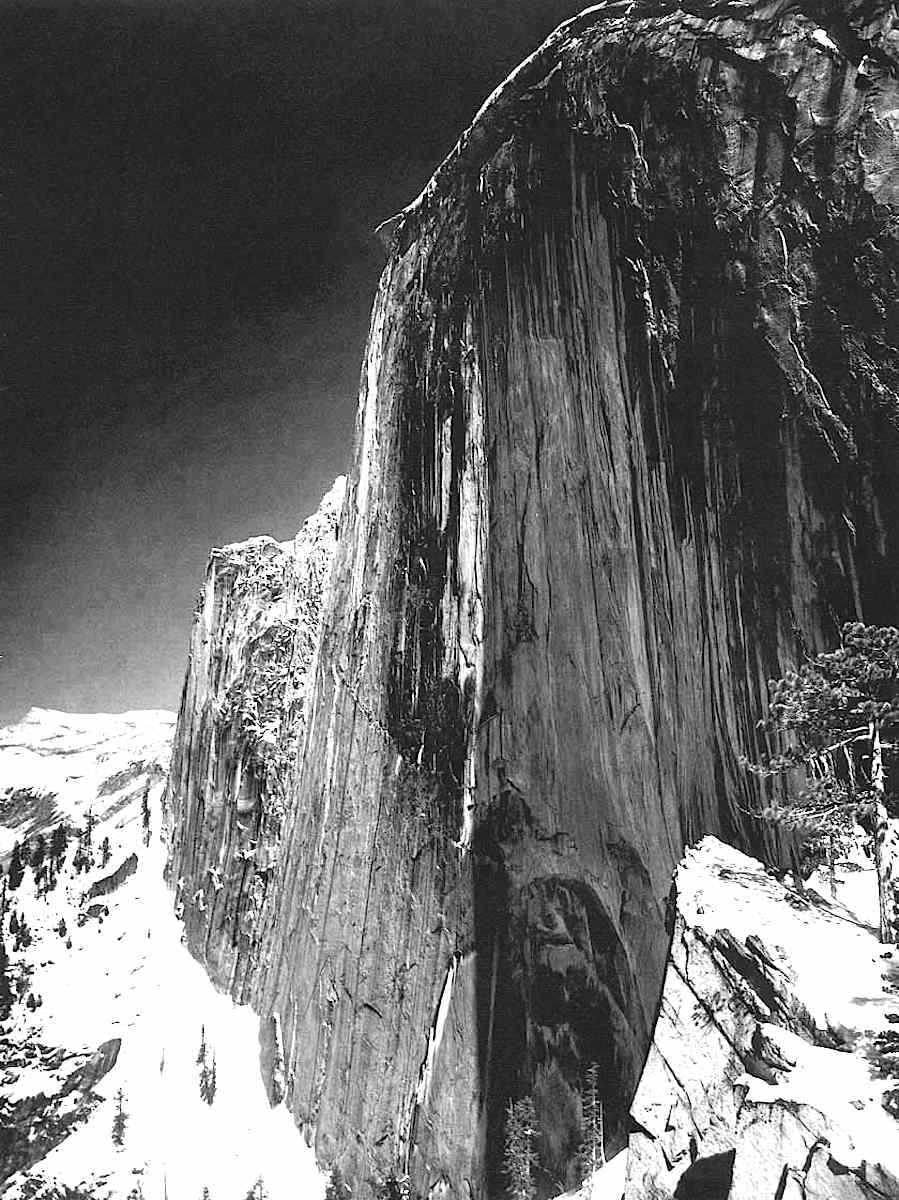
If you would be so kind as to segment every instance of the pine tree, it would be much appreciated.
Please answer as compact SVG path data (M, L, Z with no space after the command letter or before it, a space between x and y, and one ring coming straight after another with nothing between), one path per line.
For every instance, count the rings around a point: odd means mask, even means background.
M205 1065L207 1052L207 1047L205 1037L205 1025L201 1025L201 1041L196 1060L197 1065Z
M57 871L61 870L67 849L68 839L68 830L65 822L61 822L55 827L51 836L50 847L50 855L56 867Z
M46 854L46 841L43 835L39 833L36 838L30 856L30 863L36 879L37 878L43 866Z
M101 866L105 868L109 863L111 856L111 851L109 838L106 836L101 844Z
M9 1018L14 1000L10 977L10 966L4 938L0 927L0 1021L4 1021Z
M149 845L151 828L151 817L149 803L149 792L150 786L148 781L145 785L142 797L141 810L143 833L143 840L145 845Z
M10 891L16 890L20 886L24 876L24 867L21 850L19 843L15 842L13 848L7 876L8 884Z
M537 1130L536 1112L531 1097L526 1097L515 1102L509 1101L505 1130L505 1143L503 1161L504 1173L508 1181L507 1195L510 1200L532 1200L536 1194L534 1176L537 1158L534 1141Z
M199 1083L201 1096L207 1104L212 1105L215 1097L217 1082L217 1072L215 1056L214 1055L211 1064L207 1064L204 1060L200 1070L200 1081Z
M32 944L32 936L31 931L24 917L19 917L16 928L14 932L14 950L17 952L22 949L26 949Z
M114 1145L118 1148L122 1148L124 1144L126 1124L128 1119L127 1114L124 1109L124 1095L121 1087L116 1094L116 1111L113 1119L112 1132L112 1140Z
M581 1093L582 1117L582 1139L580 1151L582 1178L587 1179L600 1168L605 1165L604 1124L603 1102L598 1093L598 1067L595 1063L590 1065L585 1073L584 1084Z
M881 941L894 942L899 931L899 836L886 805L883 735L899 729L899 629L850 623L843 626L839 648L819 655L779 680L769 681L769 713L758 727L785 743L783 750L756 763L743 758L744 765L761 777L788 776L801 769L805 775L805 787L788 791L783 805L773 803L762 814L773 822L825 840L832 870L836 846L850 836L856 820L868 831L877 875Z

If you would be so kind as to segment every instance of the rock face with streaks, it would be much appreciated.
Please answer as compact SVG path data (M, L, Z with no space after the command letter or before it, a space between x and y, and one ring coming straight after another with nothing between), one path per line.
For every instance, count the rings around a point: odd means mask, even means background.
M247 998L257 959L258 931L279 849L287 799L285 789L288 765L296 756L303 736L307 676L318 636L322 598L334 550L345 482L341 476L291 543L280 543L265 536L213 551L197 608L165 802L171 837L168 871L185 924L189 949L206 965L214 981L241 1002Z
M203 658L202 631L220 629L243 567L213 568L182 710L201 732L182 735L172 785L189 936L221 978L278 1026L287 1102L326 1163L337 1163L365 1198L389 1172L407 1173L423 1196L497 1196L507 1102L531 1095L537 1112L538 1192L543 1197L575 1182L584 1071L598 1063L608 1149L619 1147L654 1025L671 929L665 905L682 848L708 830L751 845L753 790L737 763L754 745L768 677L834 639L841 620L892 621L897 607L897 276L899 25L892 4L871 0L612 0L562 27L494 93L417 201L381 228L390 253L375 303L361 386L356 453L306 706L305 749L278 762L278 862L258 861L271 837L236 716L212 708L227 695L227 672ZM268 884L241 943L248 883L271 865ZM257 851L237 854L247 813ZM230 665L231 634L215 633Z

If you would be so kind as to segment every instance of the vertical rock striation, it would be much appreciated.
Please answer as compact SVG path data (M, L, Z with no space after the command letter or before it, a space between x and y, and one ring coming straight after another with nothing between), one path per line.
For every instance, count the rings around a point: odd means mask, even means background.
M608 1150L624 1144L627 1114L654 1025L668 942L665 899L683 846L709 831L752 844L752 790L736 760L753 746L769 676L833 638L842 619L894 620L897 595L897 155L899 28L892 4L871 0L693 0L602 3L562 27L494 93L416 202L381 229L391 251L375 304L362 378L355 460L306 708L306 744L289 776L280 855L258 919L259 967L246 994L281 1030L288 1104L326 1162L338 1162L363 1196L390 1171L407 1171L425 1196L495 1196L507 1101L531 1094L537 1109L540 1195L574 1182L583 1071L598 1062ZM178 794L203 794L204 809L182 804L186 887L204 889L216 805L245 803L235 774L241 755L216 756L221 776L182 752L174 778ZM217 902L214 916L189 916L190 937L241 990L236 916ZM197 646L193 676L216 680ZM236 825L220 859L233 872ZM224 726L206 716L206 746ZM190 677L184 711L196 710Z
M278 856L286 804L285 777L302 741L307 677L319 631L322 597L333 555L345 481L339 478L292 542L280 543L264 536L213 551L198 601L165 801L171 837L168 869L192 954L205 963L214 981L240 1002L247 999L257 957L258 931Z

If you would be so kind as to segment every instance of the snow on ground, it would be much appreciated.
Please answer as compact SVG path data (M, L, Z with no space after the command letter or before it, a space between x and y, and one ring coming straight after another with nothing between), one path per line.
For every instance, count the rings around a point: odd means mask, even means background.
M576 1191L557 1197L556 1200L622 1200L624 1193L627 1162L627 1152L625 1148L614 1156L600 1168Z
M312 1200L323 1195L325 1181L285 1107L270 1108L260 1074L257 1018L215 991L202 967L187 953L162 875L166 850L159 839L161 778L150 787L151 836L145 846L141 813L142 777L127 768L152 760L173 727L169 714L129 714L121 718L86 718L49 714L45 725L33 712L22 726L0 731L0 787L46 787L56 793L60 813L104 812L91 835L96 864L88 873L74 873L74 839L55 889L38 896L31 869L11 896L3 932L10 951L9 913L25 917L34 935L31 946L11 956L14 973L23 965L32 969L29 991L43 1002L33 1012L19 999L2 1037L7 1049L41 1043L84 1056L112 1037L123 1039L118 1060L96 1089L105 1099L81 1126L29 1170L11 1178L4 1194L11 1200L30 1193L27 1175L85 1190L92 1196L126 1199L137 1185L145 1200L202 1200L243 1200L261 1178L263 1194L274 1200ZM0 1098L8 1102L60 1088L59 1076L37 1064L3 1074ZM79 903L93 882L108 875L133 853L138 853L138 870L117 889L92 901L109 909L107 916L78 923ZM208 1067L215 1063L216 1083L211 1105L201 1096L198 1054L204 1040ZM117 1149L111 1136L118 1091L127 1117L123 1145ZM119 772L123 784L97 799L97 791ZM105 836L110 840L110 860L103 868L97 850ZM56 931L61 918L66 922L64 937Z
M883 1093L897 1081L878 1077L876 1037L893 1028L899 1016L899 951L878 941L878 900L874 866L861 849L861 831L854 852L837 863L836 899L831 898L828 872L819 870L806 885L804 895L776 880L756 861L710 837L688 852L678 874L678 905L686 921L711 933L725 928L741 940L755 934L793 976L791 990L823 1030L831 1029L844 1050L815 1046L772 1024L763 1029L797 1065L775 1085L747 1075L748 1099L763 1102L796 1100L822 1111L845 1136L837 1157L854 1167L863 1159L879 1163L899 1175L899 1139L896 1122L882 1107Z

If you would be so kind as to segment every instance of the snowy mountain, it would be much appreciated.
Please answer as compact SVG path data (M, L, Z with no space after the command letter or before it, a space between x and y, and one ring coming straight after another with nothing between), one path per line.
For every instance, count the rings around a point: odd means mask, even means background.
M0 1192L11 1199L65 1196L183 1200L243 1200L248 1194L280 1200L321 1196L325 1184L286 1109L270 1107L261 1079L256 1018L219 993L188 953L163 874L166 850L160 838L161 799L175 718L163 712L76 716L34 709L22 723L0 731L0 846L5 872L2 928L11 998L7 1019L0 1021Z

